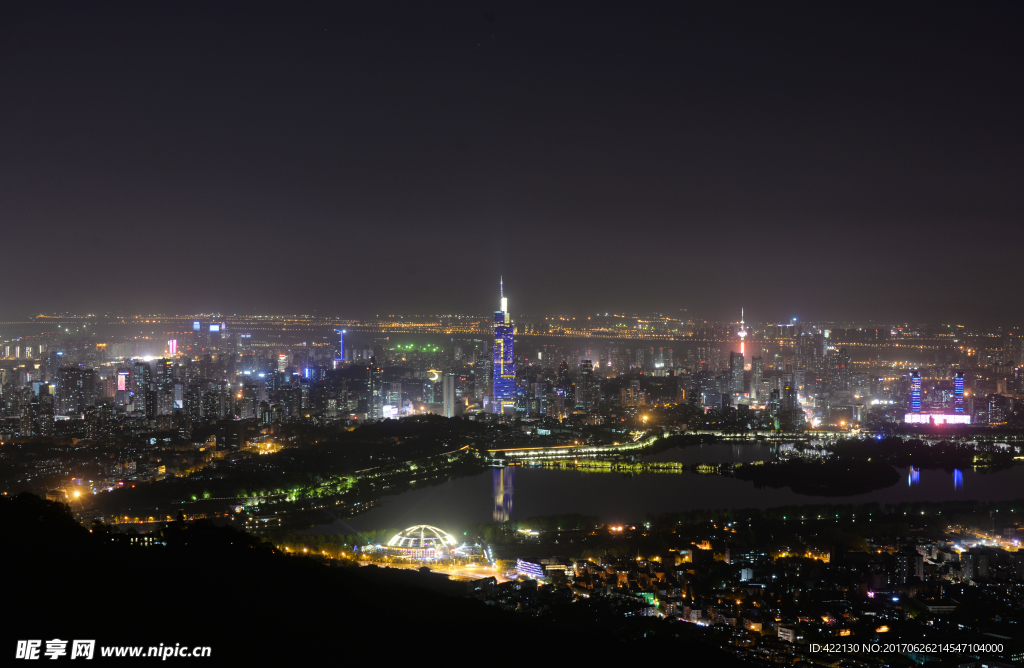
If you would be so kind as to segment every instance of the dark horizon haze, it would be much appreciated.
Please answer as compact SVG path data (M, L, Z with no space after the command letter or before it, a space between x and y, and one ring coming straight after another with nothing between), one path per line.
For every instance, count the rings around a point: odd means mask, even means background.
M0 205L5 284L0 319L45 312L309 313L362 317L383 313L485 313L496 308L500 275L514 313L690 312L703 319L736 319L742 305L750 322L782 319L1021 324L1018 263L1024 217L1024 7L1011 2L866 4L626 3L219 3L8 3L0 9Z

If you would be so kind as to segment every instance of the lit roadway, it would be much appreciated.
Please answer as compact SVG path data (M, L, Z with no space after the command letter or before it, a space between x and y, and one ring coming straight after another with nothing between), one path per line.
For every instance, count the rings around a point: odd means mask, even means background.
M411 320L397 319L360 321L348 319L305 316L262 316L197 314L193 315L130 316L113 318L90 315L83 317L51 316L41 315L30 321L3 321L0 325L55 324L83 324L163 325L181 328L181 333L189 332L191 323L197 320L214 320L227 322L231 330L266 332L301 332L328 327L345 327L354 332L381 334L455 334L478 335L489 333L488 316L453 315L437 316L410 316ZM556 326L550 331L517 330L516 337L534 336L568 338L623 339L723 343L736 341L735 337L729 335L708 337L695 333L665 331L655 332L629 328L618 329L596 324L591 327ZM889 338L878 341L836 341L839 346L874 348L894 348L940 350L950 348L972 339L976 341L974 347L1000 351L1001 339L994 335L965 333L955 336L908 336ZM793 346L792 338L766 338L756 339L764 345Z
M386 563L387 567L417 570L426 565L433 572L447 575L454 579L473 580L495 577L499 583L507 580L495 567L487 566L450 566L415 563Z
M565 445L491 449L487 450L493 458L496 453L503 452L507 459L517 461L537 461L547 459L563 459L569 457L593 457L627 451L643 450L650 447L664 435L658 432L642 439L638 439L628 443L619 443L606 445L569 444Z

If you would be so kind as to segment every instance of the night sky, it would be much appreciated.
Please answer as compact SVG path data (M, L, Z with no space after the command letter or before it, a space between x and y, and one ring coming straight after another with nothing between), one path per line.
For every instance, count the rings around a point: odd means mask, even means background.
M497 307L498 276L503 275L513 313L659 312L734 319L743 305L750 321L782 318L1019 324L1024 202L1024 6L1020 3L662 3L283 3L4 3L0 6L0 222L4 317L49 311L303 313L362 316L379 313L486 312Z

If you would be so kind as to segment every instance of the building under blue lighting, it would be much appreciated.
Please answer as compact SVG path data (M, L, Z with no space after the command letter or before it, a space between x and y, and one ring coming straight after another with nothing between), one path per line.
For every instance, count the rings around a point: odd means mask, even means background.
M956 371L954 379L954 413L959 414L964 413L964 371Z
M920 374L917 370L911 373L911 384L910 407L911 412L919 413L921 410L921 379Z
M518 559L516 569L518 574L527 576L536 579L541 579L545 577L544 567L537 563Z
M513 341L514 329L507 307L507 300L503 295L503 280L500 284L501 293L500 302L501 309L494 312L493 387L492 403L495 412L506 413L514 413L515 409L516 389L515 383L516 375L516 367L513 354Z

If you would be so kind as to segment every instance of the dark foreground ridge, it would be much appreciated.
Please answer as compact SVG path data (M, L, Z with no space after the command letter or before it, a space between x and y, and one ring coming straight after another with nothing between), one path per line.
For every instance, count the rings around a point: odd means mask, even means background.
M372 568L332 567L311 558L286 556L248 534L202 521L168 523L157 539L167 544L140 548L94 525L92 532L76 523L65 505L26 494L0 500L0 522L5 536L2 567L6 578L4 652L13 652L18 639L95 639L98 645L209 645L213 656L203 664L307 660L332 657L338 660L483 659L500 665L537 660L538 656L608 659L661 650L718 665L746 665L705 643L697 627L651 618L601 620L574 615L569 605L565 614L546 617L542 622L456 595L458 583L446 583L441 594L433 579L414 572Z

